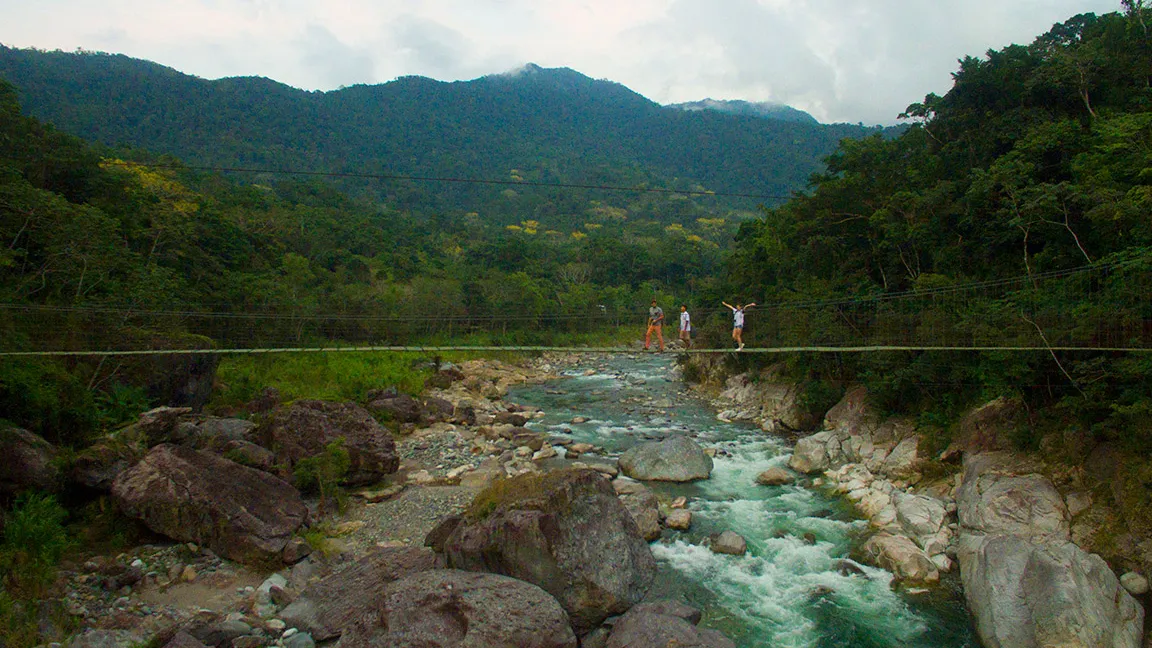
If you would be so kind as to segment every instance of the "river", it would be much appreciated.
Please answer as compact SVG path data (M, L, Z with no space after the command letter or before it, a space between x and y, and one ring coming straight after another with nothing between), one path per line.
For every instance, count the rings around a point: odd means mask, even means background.
M690 484L647 483L660 497L688 496L694 525L687 533L668 530L651 545L660 567L650 598L677 597L703 610L701 625L722 631L743 648L979 648L979 644L955 576L928 590L892 586L889 572L849 562L869 530L842 498L799 485L769 487L757 485L754 477L769 467L786 465L790 444L747 424L720 422L708 402L690 391L678 375L671 353L590 358L559 381L515 389L508 399L543 408L547 415L532 424L535 429L603 447L614 455L639 442L684 432L717 451L712 478ZM715 554L701 544L710 533L731 529L748 539L748 553L743 557ZM578 425L571 422L577 416L590 419Z

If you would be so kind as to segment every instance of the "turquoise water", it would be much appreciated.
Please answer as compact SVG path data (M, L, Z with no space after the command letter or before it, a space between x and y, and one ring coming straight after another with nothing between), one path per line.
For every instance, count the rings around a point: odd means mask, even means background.
M857 518L843 500L799 486L766 487L755 484L755 476L769 467L787 464L789 445L749 424L719 422L709 404L690 392L674 370L672 356L651 354L587 360L585 365L569 371L567 378L547 384L514 390L509 400L542 407L547 415L530 426L553 435L602 446L615 455L636 443L674 433L687 433L718 451L711 479L684 485L648 483L661 497L689 496L694 526L687 532L666 531L651 547L661 567L651 596L681 598L705 611L701 624L724 632L743 648L979 647L958 583L953 579L924 593L892 587L890 573L851 561L852 554L866 536L867 524ZM730 529L747 538L749 550L743 557L714 554L701 544L708 534ZM583 424L570 423L576 415L590 419Z

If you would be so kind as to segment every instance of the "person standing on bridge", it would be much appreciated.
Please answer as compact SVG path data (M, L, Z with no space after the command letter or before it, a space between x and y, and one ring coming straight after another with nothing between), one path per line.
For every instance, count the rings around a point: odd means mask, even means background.
M664 343L662 335L662 327L665 315L662 310L657 304L657 300L653 299L649 310L648 325L645 337L644 349L649 350L651 336L654 332L657 337L660 351L664 352Z
M680 319L679 338L687 349L691 348L691 325L690 314L688 313L686 304L682 304L681 308Z
M723 301L722 304L732 310L734 319L732 337L737 344L737 350L743 350L744 346L742 339L742 334L744 326L745 314L745 309L756 306L755 302L744 305L737 304L735 307Z

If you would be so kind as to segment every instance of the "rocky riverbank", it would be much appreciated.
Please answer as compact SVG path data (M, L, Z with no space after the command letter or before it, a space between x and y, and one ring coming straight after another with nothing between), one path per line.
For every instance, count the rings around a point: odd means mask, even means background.
M1120 579L1100 556L1090 553L1093 535L1084 528L1094 519L1082 474L1023 454L998 450L1017 422L1012 403L1000 399L973 410L956 423L953 446L938 456L927 456L913 421L899 417L883 418L871 407L863 387L851 388L823 417L817 432L805 435L803 427L816 417L802 406L799 387L780 378L779 366L755 376L744 374L728 377L717 387L722 372L708 365L695 371L713 379L712 395L721 417L756 421L765 430L799 436L788 464L797 474L814 477L811 485L833 489L850 500L875 531L862 548L866 558L911 584L937 582L941 573L959 569L969 607L985 646L1045 646L1064 645L1135 648L1142 645L1144 609L1134 596L1144 596L1148 589L1143 575L1132 571ZM1062 494L1049 475L1072 487Z
M733 645L717 633L695 628L700 612L671 601L637 607L650 586L655 564L646 540L659 535L663 516L655 497L636 481L615 478L619 469L596 447L551 437L524 427L542 413L504 400L510 387L555 379L554 358L518 365L481 360L441 368L418 399L389 389L373 393L365 403L283 402L270 390L245 408L246 419L202 416L180 408L159 408L79 453L63 471L51 444L21 431L4 435L6 455L19 458L7 471L12 490L82 488L99 495L154 536L153 542L110 556L90 553L64 565L52 598L44 601L42 636L76 648L142 645L305 648L338 638L340 646L389 645L403 637L430 646L578 646L621 646L673 640L706 648ZM291 484L301 469L323 471L335 445L344 453L342 505L302 494ZM678 455L693 454L694 471L710 461L701 448L675 448ZM662 452L639 463L659 473ZM534 532L524 527L527 514L542 516ZM621 614L619 633L601 623Z

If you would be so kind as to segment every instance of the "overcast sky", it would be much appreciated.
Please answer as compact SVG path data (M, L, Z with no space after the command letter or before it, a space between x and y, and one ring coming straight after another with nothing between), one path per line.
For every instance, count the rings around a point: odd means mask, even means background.
M1117 0L324 0L0 0L0 43L11 46L113 52L150 60L205 78L259 74L300 88L326 90L357 83L382 83L412 73L444 80L468 79L533 62L546 67L570 67L587 75L619 82L662 104L710 98L782 102L808 111L821 120L893 124L897 114L929 92L946 92L958 58L1015 43L1026 44L1056 23L1082 12L1104 13L1120 9Z

